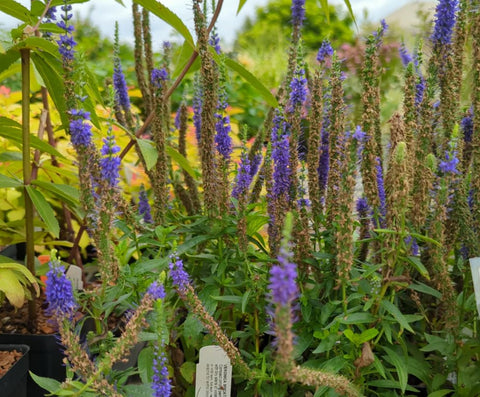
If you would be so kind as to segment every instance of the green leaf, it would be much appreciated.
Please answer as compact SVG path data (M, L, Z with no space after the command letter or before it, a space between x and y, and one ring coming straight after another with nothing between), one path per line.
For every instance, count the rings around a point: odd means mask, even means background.
M56 57L59 55L58 46L54 44L50 41L44 38L32 36L27 38L21 42L17 44L14 48L20 49L21 48L26 48L34 50L42 50Z
M131 397L151 397L152 395L152 387L150 383L146 383L148 384L130 384L123 387L123 392L124 390L126 396Z
M61 117L63 125L68 125L68 118L66 106L64 98L64 86L62 73L58 59L53 55L46 53L32 53L31 58L35 67L41 76L56 107Z
M26 189L34 205L40 216L45 223L48 230L57 238L59 237L59 225L54 211L42 194L31 186L25 186Z
M255 89L265 100L270 106L275 108L278 107L278 102L274 95L251 73L247 70L241 65L233 60L229 58L225 57L224 62L226 66L237 73ZM219 55L213 54L218 62Z
M406 361L405 357L401 357L393 350L387 347L383 347L384 351L386 352L392 363L395 367L397 371L398 379L401 390L405 392L407 386L408 376L408 372L406 366Z
M355 313L347 314L347 316L342 316L337 318L340 323L347 324L353 324L370 323L374 321L376 321L375 320L374 316L369 313L363 312L357 312Z
M181 366L180 369L180 373L189 384L193 384L194 380L194 376L196 371L196 367L195 363L189 361L185 361Z
M8 177L4 175L0 174L0 188L14 188L22 186L23 184L22 182L16 179Z
M174 60L173 64L175 65L174 71L172 72L172 76L176 78L183 70L186 66L193 53L194 50L190 44L186 41L184 41L181 47L176 51ZM200 68L200 61L199 57L197 57L187 72L187 74L195 71Z
M21 146L23 144L21 126L13 126L11 123L5 122L7 119L4 117L0 117L0 137L2 137L18 144ZM63 155L45 141L41 140L36 136L30 133L30 143L32 148L54 155L60 158L65 159Z
M394 317L401 326L403 328L413 333L415 333L407 321L405 317L396 306L389 301L387 300L382 300L381 303L381 307L390 314Z
M2 0L0 3L0 11L9 15L24 22L30 23L32 20L29 10L25 7L17 2L13 0Z
M378 379L380 380L376 380L368 381L368 385L371 386L385 388L390 389L394 388L397 389L401 389L401 386L399 382L394 380L384 379ZM419 392L419 390L411 386L407 385L405 389L405 390L413 392Z
M242 304L242 297L238 296L230 295L226 295L228 296L212 296L212 298L218 301L220 301L234 304L238 305Z
M249 290L245 292L242 298L241 309L242 313L246 313L246 309L249 299L251 291L252 290Z
M247 0L240 0L239 3L236 14L238 15L245 4Z
M195 172L191 166L186 158L171 146L166 146L166 152L177 164L193 178L197 176Z
M4 294L7 299L14 307L19 308L23 306L25 299L25 293L24 288L20 282L18 277L16 273L10 269L6 269L0 268L0 291Z
M368 329L364 331L360 334L355 333L350 329L346 328L343 333L347 339L348 339L353 343L358 346L359 346L377 336L379 332L377 329L373 328Z
M416 291L436 297L437 299L441 299L442 298L442 294L438 291L431 287L425 284L419 282L410 285L407 287Z
M441 389L443 390L438 390L434 392L429 394L428 397L443 397L451 393L453 393L453 390Z
M134 0L134 2L140 5L151 12L157 16L172 27L179 33L183 36L186 41L194 48L195 46L192 36L188 29L181 19L178 16L165 6L159 2L155 0Z
M415 269L424 277L428 280L430 280L430 277L428 271L421 261L419 257L413 256L408 256L406 259L408 263L409 263L414 266Z
M33 372L29 371L30 375L32 378L39 386L53 394L55 392L60 389L61 383L57 380L45 377L41 377L34 374Z
M156 163L158 159L158 152L155 147L153 143L153 142L150 141L145 139L137 139L136 141L143 156L146 164L147 170L151 170L153 166L155 166Z
M351 17L352 17L353 21L357 27L357 24L355 16L352 9L351 4L349 0L344 0L345 5L346 5Z
M71 206L75 207L80 205L80 201L79 192L75 187L68 185L62 184L58 184L37 180L32 181L32 185L33 184L40 187L45 190L51 193L56 197L64 201Z
M140 377L143 383L148 383L152 379L153 373L153 367L152 362L153 364L154 355L153 348L150 346L143 349L139 354L137 362L138 364L138 369ZM158 340L158 337L155 333L155 339L152 340Z
M322 9L325 14L327 21L328 25L330 22L330 12L328 2L328 0L320 0L320 2Z

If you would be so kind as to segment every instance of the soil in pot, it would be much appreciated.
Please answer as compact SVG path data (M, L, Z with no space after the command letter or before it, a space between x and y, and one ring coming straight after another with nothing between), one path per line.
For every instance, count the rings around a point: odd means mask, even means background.
M23 397L27 396L27 379L29 367L29 346L25 345L16 345L0 344L0 395L3 397Z

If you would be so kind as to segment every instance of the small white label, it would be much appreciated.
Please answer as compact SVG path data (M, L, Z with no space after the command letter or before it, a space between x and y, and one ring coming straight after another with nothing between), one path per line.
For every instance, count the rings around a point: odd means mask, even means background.
M79 290L83 289L82 273L82 269L79 267L75 265L70 265L67 270L66 273L66 277L71 281L73 289L75 290Z
M231 397L231 389L232 367L230 364L230 360L224 350L218 346L205 346L200 349L199 356L199 362L196 366L197 371L196 376L196 388L195 397Z
M480 315L480 257L474 257L476 258L471 258L469 259L470 263L473 283L474 287L476 303L477 305L477 309Z

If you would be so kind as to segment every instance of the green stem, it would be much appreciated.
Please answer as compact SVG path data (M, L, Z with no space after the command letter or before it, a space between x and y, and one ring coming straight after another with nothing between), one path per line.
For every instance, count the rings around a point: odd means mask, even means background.
M30 135L30 49L21 49L22 87L22 117L23 161L24 196L25 206L25 227L26 249L26 264L29 271L35 276L34 247L34 209L32 201L28 193L26 188L31 182ZM29 327L33 329L36 319L36 313L35 294L32 293L32 298L28 304L28 319Z

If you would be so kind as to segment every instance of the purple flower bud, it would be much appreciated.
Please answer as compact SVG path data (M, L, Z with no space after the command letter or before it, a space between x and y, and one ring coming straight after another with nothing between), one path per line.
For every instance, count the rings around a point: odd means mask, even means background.
M362 132L361 126L357 125L354 133L352 137L359 142L363 142L365 140L366 134L363 130Z
M128 90L124 74L121 66L121 62L118 56L115 56L114 61L114 67L113 82L115 93L115 103L122 108L127 112L129 111L131 106L129 97Z
M294 76L290 84L290 90L291 88L290 97L290 104L293 109L298 106L300 106L306 101L307 97L307 81L305 77L305 72L302 68L295 71Z
M408 51L405 45L405 43L402 43L399 49L399 53L403 66L409 66L407 65L413 61L412 55L408 52Z
M221 54L220 39L217 33L215 32L214 32L209 40L209 44L214 48L217 54Z
M357 200L356 207L359 217L360 218L364 218L368 217L369 211L370 213L370 208L368 204L367 199L363 197L362 197Z
M272 158L274 162L273 181L273 197L279 197L288 193L290 189L289 151L289 138L286 132L286 123L278 113L274 116L272 132Z
M151 79L152 84L157 88L161 88L163 85L168 79L168 74L167 69L163 68L161 69L154 69L152 70Z
M218 119L215 125L216 132L215 139L216 147L218 152L225 160L229 160L232 152L232 140L229 134L231 130L229 115L223 116L217 112L214 116Z
M89 120L90 114L82 110L71 109L70 113L72 117L70 124L70 131L72 144L75 146L84 146L86 147L90 145L92 136L91 129L91 125L85 122Z
M473 117L472 110L471 108L467 115L463 118L462 119L460 124L463 132L464 138L464 142L466 143L470 143L472 142L473 134Z

